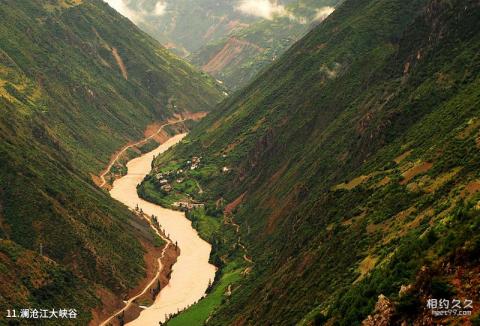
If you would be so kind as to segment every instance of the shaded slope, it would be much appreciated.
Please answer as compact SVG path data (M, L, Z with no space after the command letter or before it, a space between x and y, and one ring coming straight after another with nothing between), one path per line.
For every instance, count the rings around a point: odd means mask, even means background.
M454 281L456 270L477 267L478 237L474 231L479 225L478 198L474 185L478 178L479 96L479 7L476 1L365 1L347 1L320 26L295 45L277 63L224 105L189 136L189 142L156 163L160 169L167 160L181 162L192 156L201 156L205 165L198 170L204 192L200 199L216 203L221 197L228 203L243 198L234 214L255 263L252 272L210 320L208 324L286 324L332 321L342 325L356 325L372 313L379 294L389 296L397 310L391 323L407 320L421 321L429 312L424 309L428 295L435 295L433 283L452 288L445 296L464 295L473 283ZM399 295L401 286L411 284L413 291ZM441 278L433 279L448 263L450 269ZM463 263L454 260L458 251L463 251ZM416 284L418 277L427 283ZM420 270L436 271L426 275ZM221 172L226 166L230 173Z

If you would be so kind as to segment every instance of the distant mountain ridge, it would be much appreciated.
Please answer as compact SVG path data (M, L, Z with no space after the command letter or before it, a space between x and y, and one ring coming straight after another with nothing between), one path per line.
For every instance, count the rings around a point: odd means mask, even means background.
M289 15L282 17L277 17L271 20L266 19L255 22L246 27L233 30L225 37L209 42L187 57L190 61L224 82L227 87L237 90L246 85L263 69L267 67L281 56L288 48L302 37L312 28L323 21L341 1L333 0L321 0L309 1L299 0L288 3L285 7Z
M147 0L119 0L110 2L117 9L166 46L223 82L230 89L237 90L246 85L254 76L280 56L284 51L315 25L319 23L332 12L340 0L286 0L280 1L258 0L232 0L226 1L210 0L206 1L190 0L167 1ZM154 8L162 6L161 13L155 14Z
M243 28L263 18L243 13L237 8L242 1L234 0L219 1L215 0L207 0L203 1L193 0L165 1L149 0L123 0L119 1L106 1L150 34L157 38L161 43L181 53L185 56L199 49L207 43L223 37L234 30ZM282 6L293 1L291 0L271 2ZM163 10L155 15L154 10L159 4Z

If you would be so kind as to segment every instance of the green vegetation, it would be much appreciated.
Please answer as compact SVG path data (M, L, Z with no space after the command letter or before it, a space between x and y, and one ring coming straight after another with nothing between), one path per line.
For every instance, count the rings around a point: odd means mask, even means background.
M205 208L198 208L200 209L195 209L191 211L187 212L187 218L191 220L193 226L199 233L203 239L209 242L213 242L216 234L220 229L221 220L221 216L214 217L216 216L207 215Z
M231 295L245 276L245 272L250 264L243 257L246 250L239 245L240 241L236 229L232 225L225 222L223 214L224 205L222 201L214 203L209 202L201 207L177 207L174 202L197 203L203 201L203 190L199 191L198 180L205 180L214 173L211 165L195 156L188 160L181 162L172 161L168 164L160 166L155 166L151 173L138 188L138 193L142 198L166 207L184 210L187 218L191 220L193 226L202 238L212 244L211 262L220 268L212 285L207 291L207 296L172 319L168 321L167 325L202 325L215 311L220 305L228 302ZM166 192L160 187L168 180L173 186L172 191ZM183 180L180 185L174 183L179 177ZM171 151L159 157L170 156Z
M57 308L72 304L82 318L75 323L86 324L91 317L91 309L99 304L98 289L104 289L120 297L136 285L145 274L142 241L161 245L145 224L140 222L122 205L115 202L92 182L92 177L106 166L112 154L130 141L141 139L147 124L173 117L175 113L210 110L222 97L221 90L212 79L176 57L100 0L49 0L7 1L0 5L0 139L0 236L3 240L0 269L9 271L0 277L0 309L4 311L11 307ZM0 323L6 317L2 313Z
M188 111L205 111L211 109L220 98L219 89L211 78L195 71L191 66L175 57L127 20L118 15L102 1L85 1L79 5L53 11L45 11L41 1L32 0L20 4L7 2L2 8L1 50L2 68L0 78L7 87L1 90L4 99L24 114L36 114L41 117L42 126L53 139L61 138L63 146L73 153L76 164L91 172L97 172L102 168L114 149L118 149L130 140L142 138L144 127L153 121L164 120L173 114ZM33 30L29 35L8 25L9 20L20 20ZM123 78L119 64L113 54L115 48L128 73L128 81ZM17 100L12 89L21 90L23 95ZM51 44L47 57L41 44ZM44 121L57 121L61 125L51 126ZM131 33L121 33L128 29ZM91 130L96 130L93 137Z
M193 156L202 157L202 163L191 178L198 180L204 191L197 199L212 207L228 208L239 228L238 238L232 225L222 226L212 241L220 267L244 254L233 243L241 240L254 260L251 272L240 279L238 288L225 303L214 309L208 325L251 324L305 325L328 322L334 325L359 325L373 310L380 294L385 295L397 309L390 323L422 323L426 300L433 295L470 297L478 302L478 291L473 289L478 282L479 219L480 161L480 63L478 55L480 47L480 9L477 3L467 0L441 1L419 0L364 0L345 2L326 20L295 45L250 85L222 103L220 107L197 126L181 144L156 160L154 170L184 162ZM412 289L405 294L400 294L402 287ZM463 276L460 283L456 273L461 270ZM226 254L231 260L221 265Z
M184 197L178 194L168 194L168 195L158 188L151 182L144 182L141 187L138 188L138 192L140 196L146 200L151 202L162 206L171 208L175 202L183 199Z
M2 239L0 242L0 281L2 285L2 295L5 301L9 302L4 309L17 309L29 307L53 308L57 309L61 307L78 309L87 306L94 306L98 304L98 300L89 288L85 289L86 283L82 280L72 274L72 272L54 263L54 262L31 251L27 250L11 241ZM90 312L85 312L78 315L77 320L65 321L65 325L70 325L87 324L91 317ZM19 280L13 284L12 280ZM68 288L70 291L63 291Z
M205 320L207 320L212 313L217 309L219 305L228 302L228 289L237 283L241 278L241 269L239 269L236 263L231 263L225 267L218 281L208 294L206 298L202 299L196 304L189 308L167 323L168 326L200 325L203 325Z

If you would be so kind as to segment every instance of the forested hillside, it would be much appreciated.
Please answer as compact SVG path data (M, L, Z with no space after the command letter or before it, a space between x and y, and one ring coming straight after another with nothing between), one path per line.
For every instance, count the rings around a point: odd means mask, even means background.
M222 269L209 297L170 322L179 325L188 318L200 324L208 318L208 325L291 325L295 324L378 325L379 319L394 324L416 324L450 323L463 326L469 319L478 324L478 308L473 308L472 317L433 317L426 304L429 298L479 301L480 201L480 75L480 4L472 0L346 0L333 14L290 49L272 66L203 121L179 147L156 160L153 172L139 189L141 196L170 206L181 200L207 203L205 208L188 214L203 236L215 245L213 259ZM186 170L183 181L169 192L161 191L157 176L178 169Z
M93 184L92 175L97 175L107 164L112 154L129 141L143 138L143 131L148 124L191 111L208 111L222 98L221 88L212 79L176 57L100 0L5 0L0 5L0 176L0 304L1 310L27 308L76 308L80 315L72 324L87 324L91 317L90 310L99 304L99 293L110 292L120 297L145 277L144 248L140 243L158 244L151 233L139 231L140 225L126 208L116 203L103 191Z

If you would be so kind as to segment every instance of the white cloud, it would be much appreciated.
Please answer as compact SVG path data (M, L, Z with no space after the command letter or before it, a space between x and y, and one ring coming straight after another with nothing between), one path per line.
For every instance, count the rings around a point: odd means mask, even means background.
M120 13L131 20L136 23L140 21L141 21L140 17L137 12L128 7L124 0L105 0L110 6L118 12Z
M322 21L327 18L330 14L334 12L335 8L334 7L326 6L321 8L316 9L316 14L314 20L317 21Z
M245 14L259 17L271 20L276 16L284 17L291 15L284 6L279 4L275 1L265 0L241 0L236 8L236 10L240 11Z
M106 2L114 9L124 16L128 18L133 22L137 24L144 22L145 19L149 17L162 16L165 12L167 4L164 0L157 1L153 8L145 8L143 0L138 3L138 8L134 8L130 3L130 0L103 0Z
M155 6L153 11L155 16L163 16L161 15L165 14L166 8L166 2L160 1L158 1Z

